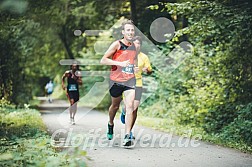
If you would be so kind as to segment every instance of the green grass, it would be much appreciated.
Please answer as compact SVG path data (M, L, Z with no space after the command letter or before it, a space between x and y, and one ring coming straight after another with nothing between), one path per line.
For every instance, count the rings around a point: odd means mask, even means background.
M12 106L4 105L6 106L0 106L0 125L1 123L0 132L0 162L1 166L9 166L13 167L26 166L56 166L71 167L86 166L86 165L82 157L86 155L86 152L81 150L76 149L73 153L69 153L66 150L62 152L58 152L57 149L52 146L50 136L46 132L46 128L38 111L33 109L17 109Z
M29 108L37 108L41 101L35 98L32 98L34 99L30 101L29 104Z
M192 137L196 135L205 135L205 132L201 128L189 126L190 125L184 126L186 125L180 125L176 124L173 120L169 119L159 118L145 116L140 113L139 115L138 113L137 124L148 127L150 127L154 129L159 130L166 132L173 133L176 135L184 135L184 134L189 132L190 131Z
M198 135L202 136L202 141L204 141L209 142L214 144L232 148L239 150L243 152L252 153L252 147L249 145L241 141L237 141L231 140L227 141L225 138L221 137L223 135L221 134L209 134L205 132L202 128L190 125L181 125L177 124L172 120L168 119L151 117L145 116L139 112L137 120L137 124L166 132L181 136L180 135L188 134L189 131L190 133L190 137L198 136Z

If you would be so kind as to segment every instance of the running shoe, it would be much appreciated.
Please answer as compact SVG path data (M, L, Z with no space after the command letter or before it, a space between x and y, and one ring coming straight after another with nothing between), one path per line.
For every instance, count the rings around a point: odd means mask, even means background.
M133 145L134 144L132 140L133 139L131 139L129 134L126 134L124 138L123 145L125 147L129 147Z
M124 125L125 123L125 114L124 107L122 107L121 117L121 121Z
M73 117L71 121L73 126L74 124L75 126L75 122Z
M135 140L135 135L134 137L132 132L130 132L130 139Z
M114 125L110 125L108 122L108 129L107 136L108 140L112 140L113 138L113 129Z

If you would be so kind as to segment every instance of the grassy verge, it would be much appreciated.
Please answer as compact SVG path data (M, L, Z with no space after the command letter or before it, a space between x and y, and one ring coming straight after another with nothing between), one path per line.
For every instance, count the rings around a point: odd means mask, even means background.
M29 103L29 108L33 108L34 109L38 108L38 106L41 102L41 101L35 98L33 98Z
M1 166L10 166L14 167L25 166L66 166L64 167L73 166L87 166L83 160L83 156L85 156L86 152L76 150L75 153L68 153L67 151L59 152L50 144L50 138L47 133L46 135L45 126L42 121L40 114L37 110L31 109L16 109L12 106L0 106L0 138L1 142L0 147L0 162Z
M139 113L138 115L137 124L144 126L154 128L152 129L160 130L166 132L172 133L177 135L181 135L188 134L188 130L189 131L191 132L189 137L200 136L202 141L206 141L215 144L219 145L236 149L244 152L251 153L252 153L252 146L249 145L241 141L229 140L223 137L223 134L210 134L205 132L202 128L188 125L179 125L177 124L172 120L161 118L148 117L143 115L144 114Z

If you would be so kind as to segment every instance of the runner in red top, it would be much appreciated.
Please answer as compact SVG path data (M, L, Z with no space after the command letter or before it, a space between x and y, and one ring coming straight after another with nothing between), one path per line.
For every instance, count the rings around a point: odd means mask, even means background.
M109 114L108 131L107 136L110 141L113 137L114 118L119 107L120 103L122 99L122 94L124 91L126 110L125 132L125 136L123 144L125 146L130 146L134 144L130 138L131 127L133 124L133 112L134 106L133 106L135 94L135 78L134 71L137 71L137 67L134 65L137 64L136 57L136 49L132 41L135 33L135 29L133 24L131 21L127 21L122 24L122 29L123 39L113 42L101 60L101 64L108 65L112 65L110 77L110 92L112 103L109 109Z
M133 78L135 78L134 71L134 67L136 55L136 49L134 44L130 44L130 46L127 45L123 43L123 40L119 40L118 42L119 44L119 48L112 57L112 60L121 62L129 60L129 64L125 67L117 66L113 65L111 71L110 78L112 81L119 82L126 82ZM133 85L129 85L130 87Z

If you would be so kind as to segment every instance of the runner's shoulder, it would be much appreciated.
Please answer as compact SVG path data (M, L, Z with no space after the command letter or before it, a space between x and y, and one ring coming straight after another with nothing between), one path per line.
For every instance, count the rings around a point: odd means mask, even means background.
M120 44L119 40L114 41L111 45L112 47L117 49L118 48L122 45Z
M71 70L66 70L68 71L65 71L64 75L68 75L71 74Z
M145 58L149 58L148 57L145 53L141 52L140 52L138 55L139 57L147 59Z
M76 71L75 74L76 76L81 77L81 71Z

